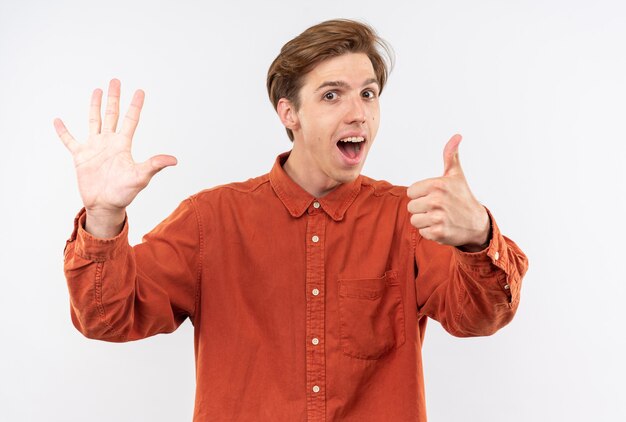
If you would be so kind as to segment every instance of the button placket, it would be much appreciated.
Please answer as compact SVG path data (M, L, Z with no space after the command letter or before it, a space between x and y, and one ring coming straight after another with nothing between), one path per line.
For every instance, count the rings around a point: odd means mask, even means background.
M306 329L305 338L307 339L305 348L306 356L307 413L307 420L325 420L325 395L324 391L325 381L325 353L324 349L325 317L324 283L325 265L324 261L325 227L327 216L321 209L319 202L315 201L310 207L306 216L307 221L306 240L306 291L310 293L306 297Z

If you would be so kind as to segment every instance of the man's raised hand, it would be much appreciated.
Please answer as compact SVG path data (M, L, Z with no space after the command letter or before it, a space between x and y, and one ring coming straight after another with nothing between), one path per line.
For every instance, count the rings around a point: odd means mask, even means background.
M110 81L104 120L101 119L102 89L93 90L89 114L89 136L85 143L78 143L68 131L60 119L54 119L54 126L58 136L72 154L77 176L79 191L87 213L86 230L98 237L111 237L120 232L125 216L125 209L158 171L168 166L176 165L177 161L175 157L167 155L156 155L142 163L136 163L131 156L132 139L138 123L144 100L144 92L140 90L136 91L118 132L117 129L119 116L120 80L114 79Z
M485 209L474 197L466 181L460 162L458 154L458 147L462 137L457 134L450 139L444 149L444 171L443 176L416 182L408 188L407 193L409 197L408 210L411 214L411 224L417 228L423 237L446 245L455 246L467 251L478 251L483 249L489 240L490 232L490 224L489 217Z

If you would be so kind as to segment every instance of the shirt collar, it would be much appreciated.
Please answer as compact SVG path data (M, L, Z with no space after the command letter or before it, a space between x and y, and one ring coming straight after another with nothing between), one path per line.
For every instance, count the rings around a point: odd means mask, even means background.
M278 156L269 175L270 183L273 189L286 208L293 217L300 217L311 205L314 200L317 200L323 209L333 220L338 221L342 220L346 211L356 198L360 190L361 186L362 176L360 175L352 182L340 185L322 198L315 198L303 189L290 178L285 171L282 166L286 161L290 153L289 151Z

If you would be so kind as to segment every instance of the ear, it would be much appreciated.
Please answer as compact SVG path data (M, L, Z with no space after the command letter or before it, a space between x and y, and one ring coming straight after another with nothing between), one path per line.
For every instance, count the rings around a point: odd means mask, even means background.
M277 113L283 125L287 128L293 131L299 129L299 121L297 113L295 108L292 102L285 98L281 98L277 105Z

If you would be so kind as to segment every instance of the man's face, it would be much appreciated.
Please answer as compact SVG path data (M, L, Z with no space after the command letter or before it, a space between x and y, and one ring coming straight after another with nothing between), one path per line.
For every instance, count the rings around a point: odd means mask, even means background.
M305 167L309 177L327 189L331 189L342 183L353 181L360 173L379 126L379 88L374 70L369 58L364 53L349 53L322 62L304 76L304 83L299 93L300 107L296 114L296 124L294 128L294 150L298 155L298 165Z

